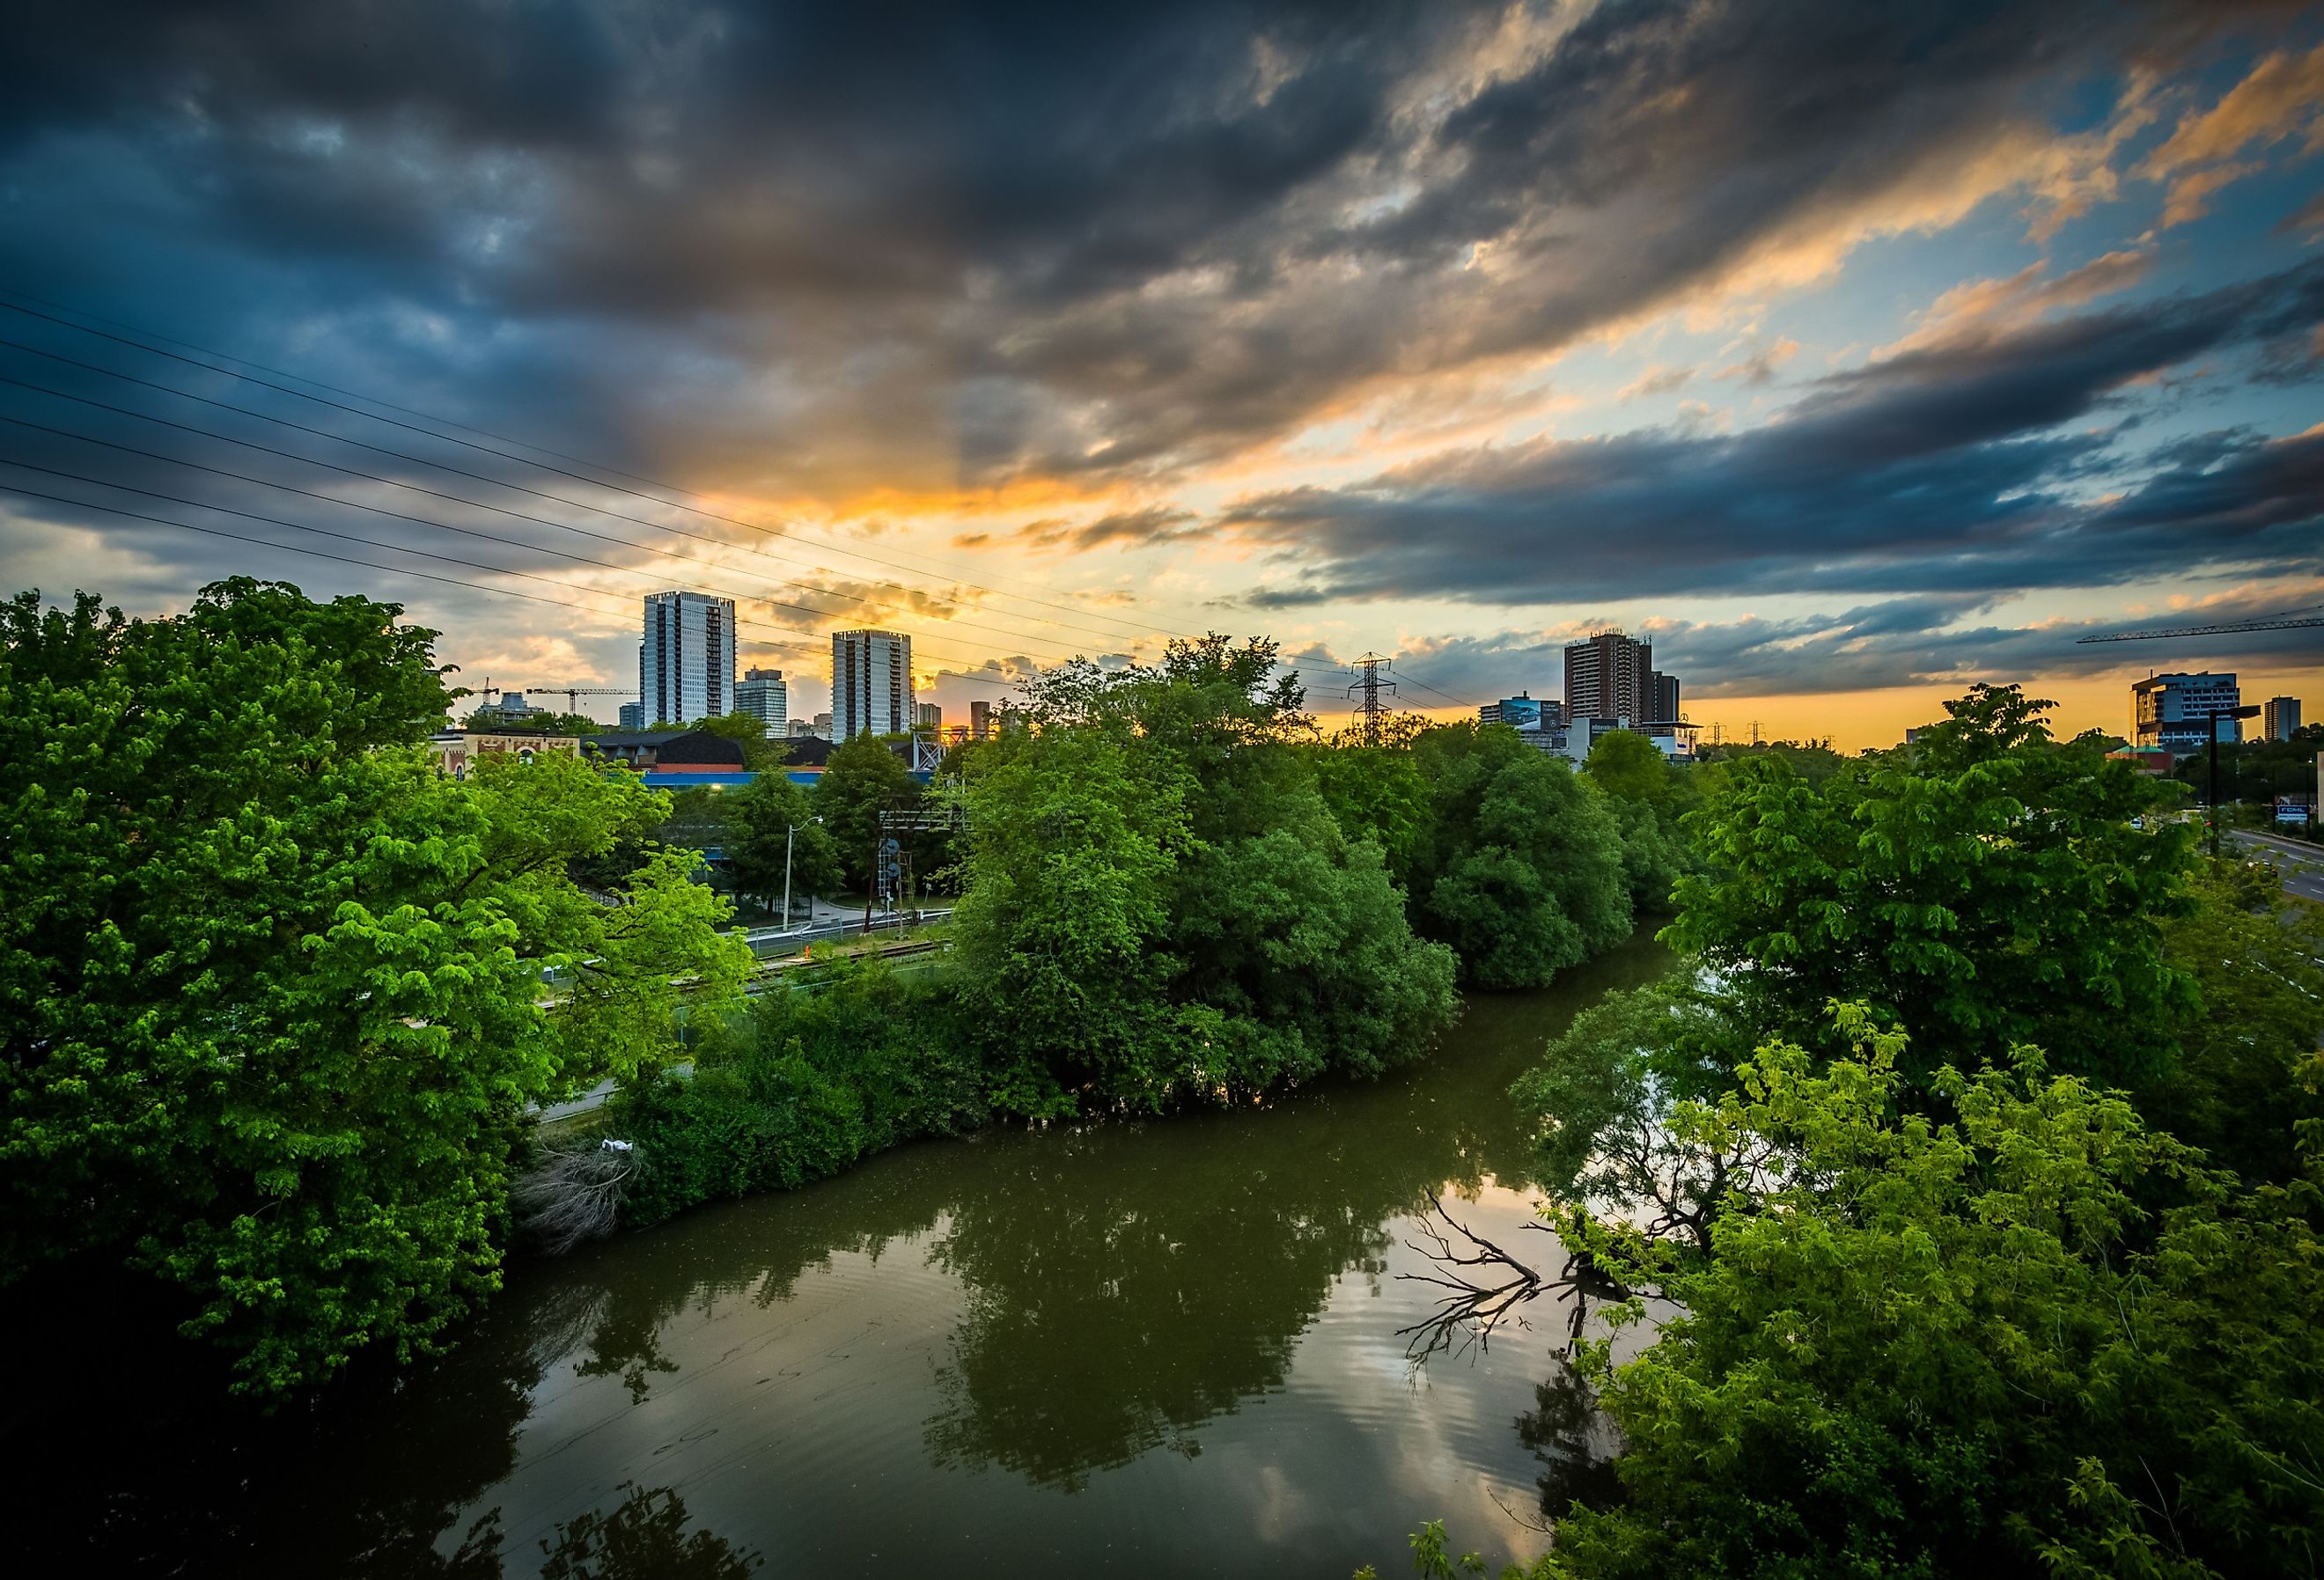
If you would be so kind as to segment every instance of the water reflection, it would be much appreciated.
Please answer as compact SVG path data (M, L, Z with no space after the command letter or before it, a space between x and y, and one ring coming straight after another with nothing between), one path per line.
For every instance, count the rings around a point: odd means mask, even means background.
M1412 1381L1395 1330L1426 1314L1427 1298L1393 1276L1424 1265L1403 1243L1434 1194L1499 1236L1524 1224L1527 1138L1505 1095L1508 1082L1582 1003L1660 970L1659 952L1637 947L1563 993L1475 1002L1438 1059L1396 1081L1307 1095L1267 1111L987 1136L904 1150L819 1187L727 1206L512 1271L509 1289L447 1359L404 1376L359 1378L302 1417L262 1423L216 1411L198 1389L125 1454L119 1437L141 1407L69 1388L48 1423L79 1456L10 1523L96 1568L405 1576L741 1575L766 1551L817 1572L1074 1573L1110 1565L1150 1573L1343 1572L1396 1551L1412 1520L1439 1513L1495 1522L1496 1485L1521 1501L1540 1465L1578 1464L1584 1401L1536 1382L1543 1349L1522 1342Z

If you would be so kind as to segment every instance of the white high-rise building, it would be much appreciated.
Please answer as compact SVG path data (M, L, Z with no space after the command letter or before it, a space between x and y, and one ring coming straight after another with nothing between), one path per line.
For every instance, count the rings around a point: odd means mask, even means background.
M641 700L647 722L684 724L731 712L735 706L734 602L680 590L646 595L640 664Z
M909 636L879 630L850 630L833 633L831 686L833 703L832 740L843 742L865 734L882 735L909 733L916 719Z
M735 711L758 718L765 726L768 739L781 739L788 734L788 687L780 670L753 668L746 671L741 682L735 687Z

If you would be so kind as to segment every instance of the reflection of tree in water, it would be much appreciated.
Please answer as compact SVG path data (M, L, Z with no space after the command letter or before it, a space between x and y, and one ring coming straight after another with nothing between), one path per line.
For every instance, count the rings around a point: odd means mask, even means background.
M706 1530L688 1532L686 1505L671 1488L646 1489L626 1482L618 1490L627 1495L611 1512L588 1511L558 1525L554 1538L540 1540L540 1580L742 1580L764 1563L761 1557ZM504 1580L503 1534L497 1508L474 1522L455 1554L423 1570L429 1580Z
M1536 1408L1516 1418L1518 1438L1545 1467L1537 1479L1541 1518L1545 1526L1565 1514L1576 1501L1595 1508L1609 1508L1621 1500L1621 1487L1613 1465L1618 1450L1618 1434L1599 1409L1597 1399L1570 1361L1561 1357L1557 1372L1536 1388Z
M1013 1172L959 1198L931 1254L966 1291L954 1363L939 1375L947 1407L927 1425L927 1447L939 1464L1009 1468L1038 1483L1076 1489L1092 1471L1120 1465L1157 1446L1199 1453L1192 1433L1205 1421L1282 1382L1299 1337L1329 1301L1334 1279L1347 1270L1379 1275L1392 1241L1387 1221L1416 1209L1448 1179L1480 1178L1480 1139L1460 1123L1351 1123L1350 1108L1391 1119L1395 1093L1340 1094L1254 1124L1239 1115L1056 1132L1017 1152Z
M558 1527L557 1542L540 1543L546 1556L540 1580L741 1580L764 1562L761 1557L746 1549L738 1551L723 1538L706 1531L687 1532L685 1503L669 1488L650 1490L623 1483L628 1497L609 1514L587 1513Z

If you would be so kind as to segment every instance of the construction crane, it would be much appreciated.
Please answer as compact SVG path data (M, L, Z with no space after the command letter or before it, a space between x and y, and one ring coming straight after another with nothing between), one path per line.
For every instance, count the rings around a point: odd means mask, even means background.
M2077 639L2077 644L2127 641L2193 637L2245 633L2324 626L2324 617L2275 617L2195 626L2092 634Z
M577 698L586 696L613 696L636 700L634 688L616 687L540 687L521 686L511 688L494 687L488 679L477 694L492 704L507 692L528 696L537 693L544 695L563 696L567 698L567 713L577 712Z

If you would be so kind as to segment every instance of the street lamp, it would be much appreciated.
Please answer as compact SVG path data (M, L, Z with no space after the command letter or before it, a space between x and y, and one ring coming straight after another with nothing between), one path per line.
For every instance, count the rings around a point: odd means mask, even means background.
M2216 859L2220 854L2218 769L2218 726L2221 720L2247 718L2258 716L2263 711L2257 705L2209 710L2206 715L2209 734L2209 806L2211 855Z
M785 910L784 928L788 931L791 921L792 888L791 883L793 840L798 826L787 824L786 855ZM817 816L810 820L819 826L825 820Z

